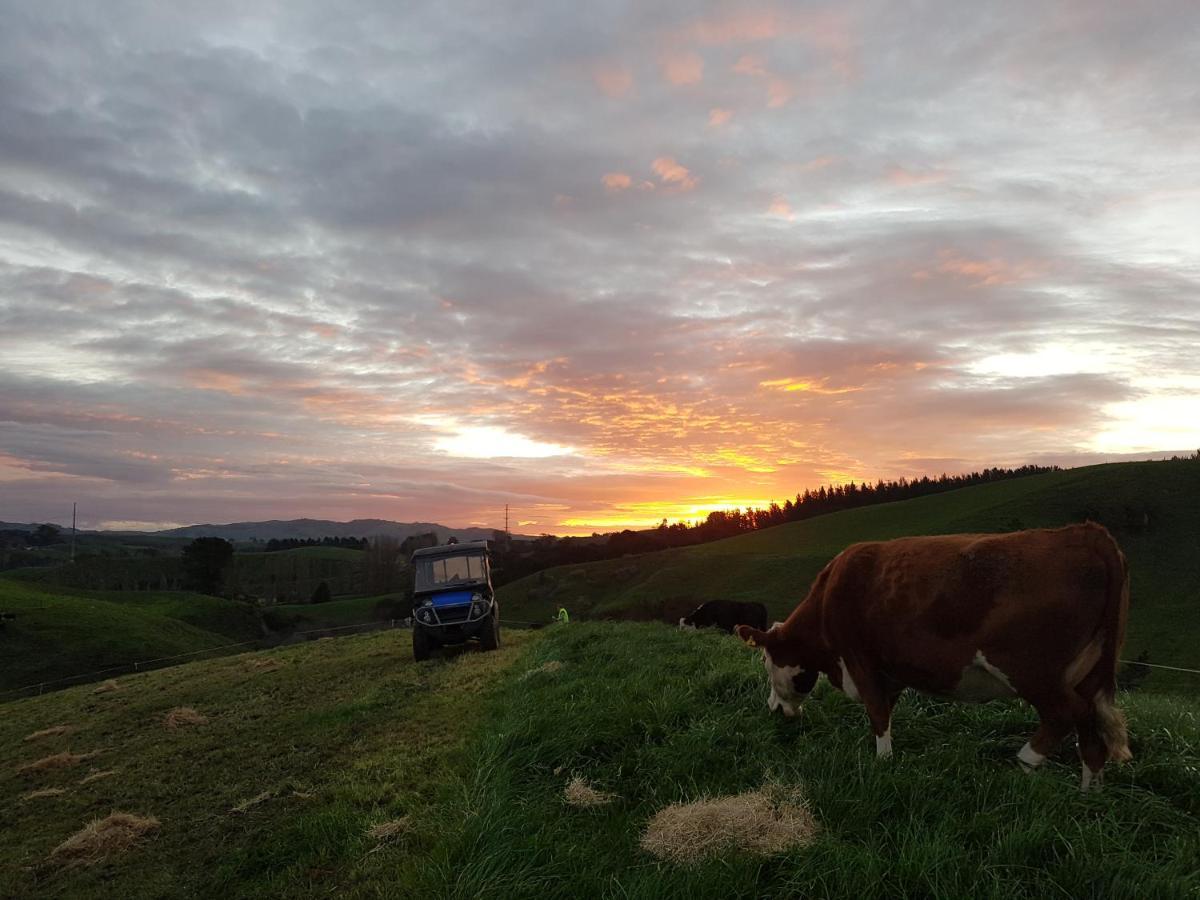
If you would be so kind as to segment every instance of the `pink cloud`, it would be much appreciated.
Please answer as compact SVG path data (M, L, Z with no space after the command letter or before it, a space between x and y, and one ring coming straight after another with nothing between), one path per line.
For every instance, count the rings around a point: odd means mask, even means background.
M724 108L712 108L709 113L709 117L708 121L710 126L717 127L723 126L729 122L733 115L733 110Z
M800 171L816 171L827 167L833 164L837 161L836 157L829 155L825 155L808 161L800 166Z
M653 170L664 184L674 186L683 191L690 191L695 187L698 181L687 168L679 163L673 157L660 157L655 159L652 165Z
M772 39L780 34L781 30L780 16L773 10L737 10L726 15L698 20L684 31L690 38L701 44L714 45L754 42Z
M592 78L595 84L605 96L612 98L618 98L627 94L633 86L633 75L629 68L621 64L602 63L595 65L592 69Z
M784 197L777 195L772 201L768 209L768 214L789 220L794 218L792 207Z
M778 77L771 77L768 82L768 100L767 104L769 108L778 108L787 104L794 95L794 89L788 80Z
M704 63L702 57L694 51L689 50L683 51L670 50L660 54L659 63L664 77L669 83L679 86L698 83L702 80Z
M888 181L895 185L903 187L937 183L947 180L948 173L942 170L915 171L899 166L893 166L887 170L886 175Z
M764 62L761 57L751 54L744 54L737 61L732 68L733 73L755 77L764 77L768 74Z
M1035 260L1024 260L1012 261L1002 257L983 259L966 258L951 250L943 250L938 253L941 261L936 268L937 272L969 279L976 285L990 286L1016 283L1034 278L1041 274L1045 267ZM926 270L913 273L913 277L923 281L930 275Z
M621 172L606 173L602 179L606 189L612 192L618 192L628 189L632 183L632 179L628 174Z

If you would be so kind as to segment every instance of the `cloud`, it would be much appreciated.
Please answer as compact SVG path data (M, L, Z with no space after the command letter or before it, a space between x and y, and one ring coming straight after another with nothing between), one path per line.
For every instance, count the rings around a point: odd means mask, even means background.
M703 77L704 62L699 53L689 50L666 50L660 56L659 63L664 79L671 84L677 86L696 84L702 81Z
M687 167L680 164L672 157L659 157L654 160L651 168L664 184L675 187L683 191L689 191L696 187L698 180Z
M789 220L794 218L793 211L791 206L786 199L781 196L776 196L772 200L768 210L768 214Z
M619 98L628 94L633 86L634 80L633 75L629 68L621 65L607 64L598 64L592 68L592 77L595 84L605 96L612 98Z
M628 189L632 183L632 179L628 174L619 172L605 174L602 180L607 190L617 192Z
M727 124L733 117L733 110L725 108L715 107L709 110L708 122L710 126L716 127L720 127Z
M903 10L884 3L800 8L639 6L452 12L364 3L351 16L303 1L281 16L270 8L32 7L6 15L0 34L0 426L0 471L7 518L52 519L70 494L93 521L187 521L324 515L497 522L504 506L547 531L790 493L823 479L891 477L1049 458L1083 460L1186 439L1197 370L1195 183L1194 6L1168 2L1151 17L1126 4ZM463 455L480 446L514 455Z

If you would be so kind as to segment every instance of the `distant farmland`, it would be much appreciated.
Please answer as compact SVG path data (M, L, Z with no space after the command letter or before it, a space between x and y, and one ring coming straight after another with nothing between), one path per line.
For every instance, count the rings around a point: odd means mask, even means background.
M775 619L785 618L805 594L816 573L840 550L856 541L950 532L991 532L1062 525L1091 518L1109 527L1130 559L1132 577L1132 609L1125 657L1148 653L1151 661L1200 668L1200 507L1200 460L1170 461L1100 465L970 487L936 495L839 512L698 546L546 570L502 587L498 595L506 617L546 622L561 604L575 617L672 621L706 599L722 598L763 601ZM1157 687L1188 684L1169 672L1156 672L1146 681Z

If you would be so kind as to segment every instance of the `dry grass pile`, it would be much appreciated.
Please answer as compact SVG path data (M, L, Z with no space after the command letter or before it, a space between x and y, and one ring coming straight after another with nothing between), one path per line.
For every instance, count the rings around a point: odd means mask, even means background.
M524 680L538 674L553 674L562 669L564 664L560 661L556 660L551 660L539 666L529 670L522 675L520 679Z
M246 669L249 671L260 672L273 671L282 667L280 662L276 659L272 657L266 658L255 658L246 661Z
M231 808L230 812L236 814L244 814L250 809L272 799L275 795L273 791L267 790L255 796L243 801Z
M101 683L93 690L92 694L101 694L115 692L120 690L120 686L116 680L111 679Z
M67 793L66 789L56 788L46 788L44 789L33 790L21 795L20 799L23 801L29 801L53 797L61 796Z
M179 707L167 712L163 723L165 728L173 730L183 726L189 726L202 725L208 723L208 718L191 707Z
M35 741L50 737L72 734L77 730L75 726L69 725L57 725L35 732L22 739L26 742Z
M410 820L407 815L401 818L378 824L369 829L368 836L381 844L394 841L409 831L410 827Z
M146 835L159 827L159 821L153 817L143 817L126 813L115 812L103 819L96 819L51 851L50 860L66 867L95 864L110 855L128 850Z
M77 784L82 785L86 785L111 776L116 774L116 770L103 770L101 771L94 771L80 780Z
M97 750L86 753L78 754L67 751L51 755L24 765L18 769L18 774L23 775L65 768L69 768L91 759L101 754L103 750Z
M592 787L586 780L579 776L575 776L567 784L563 793L564 799L569 805L586 808L600 806L610 803L615 799L615 795L601 792Z
M811 843L817 831L817 823L798 792L767 788L732 796L671 805L658 812L649 822L640 842L643 849L664 860L683 865L693 864L706 857L730 851L740 851L766 856Z

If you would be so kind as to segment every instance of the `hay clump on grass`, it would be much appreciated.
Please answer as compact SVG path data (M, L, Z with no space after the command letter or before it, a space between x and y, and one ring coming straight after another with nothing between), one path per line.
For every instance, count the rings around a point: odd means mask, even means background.
M811 843L817 831L817 823L798 791L767 788L732 796L673 804L659 811L649 822L640 842L642 848L661 859L680 865L692 865L706 857L730 851L741 851L762 856L768 856Z
M395 840L409 831L410 827L410 819L408 815L397 819L378 824L368 830L368 836L382 844Z
M116 680L111 679L101 683L93 690L92 694L101 694L115 692L120 690L120 686Z
M552 674L556 673L562 669L564 665L561 661L556 660L552 660L527 671L521 676L521 680L525 680L539 674Z
M208 718L191 707L178 707L167 713L163 723L165 728L173 730L183 726L202 725L208 723Z
M104 770L100 771L94 771L80 780L78 784L82 786L111 776L116 774L116 770Z
M77 730L75 726L69 725L58 725L37 731L27 736L23 740L26 742L36 741L44 738L72 734Z
M572 806L584 808L596 807L610 803L615 799L615 795L599 791L592 787L586 780L579 776L575 776L569 781L564 790L563 795L565 802Z
M23 775L76 766L80 763L92 759L105 751L97 750L86 753L78 754L67 751L51 755L24 765L18 769L18 774Z
M281 667L281 663L276 659L272 657L266 658L255 658L246 661L246 668L250 671L273 671Z
M271 799L275 796L274 791L270 790L266 790L255 796L243 801L231 808L230 812L234 814L244 814L250 809Z
M129 849L148 833L158 828L160 824L155 817L143 817L127 813L115 812L105 818L94 820L54 849L49 856L51 861L60 862L67 868L83 865L91 865L114 853L124 852Z
M67 793L66 789L58 788L47 788L43 789L32 790L21 795L20 799L23 801L29 801L60 796Z

